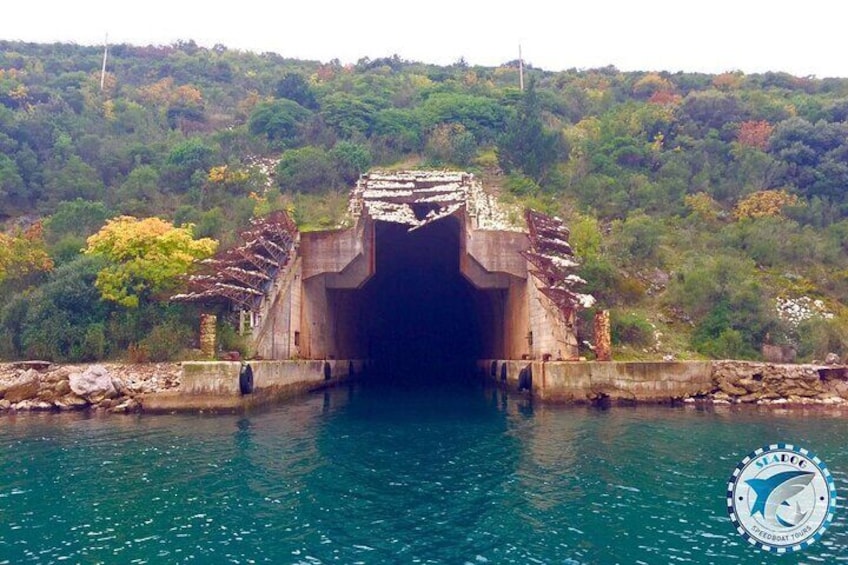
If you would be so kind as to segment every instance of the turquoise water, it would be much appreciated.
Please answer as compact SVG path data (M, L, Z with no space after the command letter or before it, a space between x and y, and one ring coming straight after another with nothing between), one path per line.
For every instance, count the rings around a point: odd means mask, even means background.
M704 411L688 407L589 408L533 406L524 398L476 386L342 388L248 415L100 416L49 414L2 416L0 424L0 563L538 563L583 564L848 563L848 536L841 496L848 491L848 420L823 412ZM778 557L751 548L733 530L725 512L726 481L738 461L755 447L778 441L796 442L817 452L831 468L840 494L839 515L823 539L803 554Z

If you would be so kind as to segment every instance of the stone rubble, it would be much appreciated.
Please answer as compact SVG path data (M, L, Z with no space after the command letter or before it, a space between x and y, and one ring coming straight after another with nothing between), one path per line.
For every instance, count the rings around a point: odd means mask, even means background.
M137 412L141 407L140 398L147 394L178 390L180 384L181 366L177 363L64 365L41 363L37 369L25 363L0 363L0 413L31 410L43 410L62 411L90 409L102 410L114 413Z
M712 362L712 390L702 395L685 399L689 403L704 401L716 404L748 404L781 406L796 405L848 406L848 366L842 365L784 364L727 360Z
M464 208L478 230L523 231L519 210L501 204L484 190L481 182L475 179L473 174L450 171L373 171L363 175L352 190L348 211L349 221L355 222L364 210L375 220L406 225L413 229L418 228L455 213ZM417 217L415 208L427 204L427 213L422 217Z

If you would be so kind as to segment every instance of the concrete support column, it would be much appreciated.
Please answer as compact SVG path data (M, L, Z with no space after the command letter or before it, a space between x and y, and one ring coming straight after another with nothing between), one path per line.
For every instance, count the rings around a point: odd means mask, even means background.
M216 345L216 332L217 316L214 314L201 314L200 323L200 348L204 356L211 359L215 357Z
M610 314L608 310L601 310L596 312L594 319L594 329L595 353L597 361L611 361L611 341L610 318Z

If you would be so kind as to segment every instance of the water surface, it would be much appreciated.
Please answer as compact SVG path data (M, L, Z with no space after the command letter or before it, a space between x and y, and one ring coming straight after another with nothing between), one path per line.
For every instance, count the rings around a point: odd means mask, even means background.
M473 385L418 386L366 386L341 388L247 415L99 416L76 414L27 414L0 417L0 563L522 563L609 564L835 563L848 562L848 537L841 495L848 491L848 420L826 412L708 411L685 407L592 408L535 406L523 397ZM726 480L739 460L756 447L780 441L804 445L817 453L831 468L840 495L839 514L824 539L802 554L778 557L754 549L734 532L725 512Z

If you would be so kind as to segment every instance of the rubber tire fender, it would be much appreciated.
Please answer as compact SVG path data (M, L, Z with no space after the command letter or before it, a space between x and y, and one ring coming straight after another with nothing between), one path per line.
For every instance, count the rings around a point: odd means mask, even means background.
M250 394L254 392L254 377L252 367L248 364L243 364L240 370L239 377L239 389L241 394L244 395Z
M518 381L518 387L519 391L525 390L530 391L532 388L532 369L531 365L527 365L526 367L522 368L519 374Z

